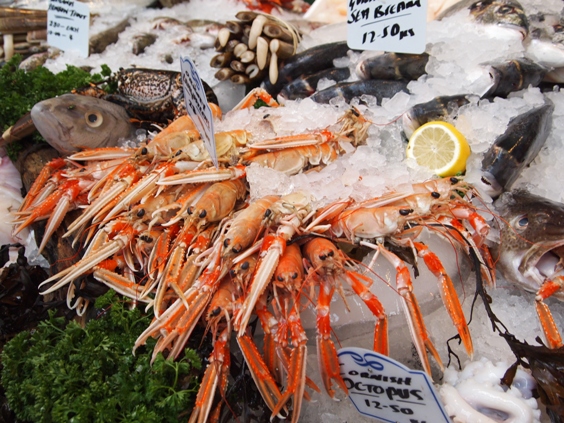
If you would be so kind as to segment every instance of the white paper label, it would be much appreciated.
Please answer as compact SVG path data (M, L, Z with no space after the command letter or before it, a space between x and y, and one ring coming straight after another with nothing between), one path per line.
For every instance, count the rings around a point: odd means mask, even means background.
M375 50L392 52L419 54L425 52L426 42L426 28L427 0L348 0L347 43L351 49L362 50Z
M71 0L49 0L47 19L47 41L49 45L60 49L64 51L73 50L77 50L81 57L88 57L89 53L89 34L90 14L88 4Z
M214 133L213 115L207 100L204 87L194 64L189 57L180 57L182 82L187 112L194 122L196 127L200 133L206 148L215 166L218 167L218 163Z
M450 423L450 420L441 403L427 374L421 371L412 370L399 363L391 358L367 349L351 347L338 350L338 354L341 370L341 375L349 391L349 397L357 409L361 414L392 423Z

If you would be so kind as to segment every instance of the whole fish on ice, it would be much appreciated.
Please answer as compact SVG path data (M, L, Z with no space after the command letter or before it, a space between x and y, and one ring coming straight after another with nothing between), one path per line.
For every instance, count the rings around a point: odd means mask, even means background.
M563 270L564 246L564 204L549 200L522 190L502 194L494 204L504 221L501 229L499 245L494 246L494 257L499 257L497 267L504 275L508 281L518 284L528 291L536 292L546 279L554 276ZM558 291L553 295L560 299L564 299L564 291Z
M523 39L529 34L529 21L521 4L515 0L462 0L447 9L436 18L439 20L451 16L463 10L468 10L471 18L478 23L492 25L519 31Z
M31 118L36 128L49 144L63 154L68 154L88 148L89 149L116 146L119 140L133 137L136 128L130 123L130 118L124 108L114 103L92 97L72 94L66 94L61 96L39 102L31 109Z
M547 103L515 117L509 123L505 132L496 139L482 160L482 168L483 174L482 181L486 186L488 194L494 198L498 196L501 192L510 190L524 168L532 162L546 142L552 127L552 115L554 108L553 103Z
M564 284L564 205L522 190L502 194L494 204L502 219L499 244L492 248L492 252L497 260L496 268L503 274L506 280L519 286L527 291L535 293L535 307L548 348L561 348L563 344L562 337L548 306L544 301L551 296L564 301L564 292L562 288Z

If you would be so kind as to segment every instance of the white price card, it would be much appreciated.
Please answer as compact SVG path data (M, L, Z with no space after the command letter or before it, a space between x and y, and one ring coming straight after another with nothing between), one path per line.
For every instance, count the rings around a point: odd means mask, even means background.
M362 348L351 347L338 350L338 354L341 370L341 375L349 391L349 398L361 414L375 418L384 422L397 423L447 423L451 422L439 399L431 381L425 372L410 369L387 356Z
M214 133L213 115L208 103L204 87L194 64L190 58L180 56L181 68L181 74L183 89L187 112L194 122L204 142L204 144L215 166L218 167L218 163Z
M47 18L47 41L49 45L60 49L64 51L77 50L81 57L88 57L89 53L89 35L90 13L88 4L72 0L49 0Z
M360 50L374 50L391 52L421 54L425 51L426 39L427 0L348 0L347 15L347 44L351 49Z

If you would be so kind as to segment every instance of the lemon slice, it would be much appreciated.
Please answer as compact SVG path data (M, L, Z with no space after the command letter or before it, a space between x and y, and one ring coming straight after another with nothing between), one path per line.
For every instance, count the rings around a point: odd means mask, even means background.
M446 122L438 121L433 121L425 124L415 130L409 140L407 151L407 157L414 159L421 166L429 168L437 175L441 177L452 176L464 172L466 168L466 162L471 152L469 145L464 136L452 125Z

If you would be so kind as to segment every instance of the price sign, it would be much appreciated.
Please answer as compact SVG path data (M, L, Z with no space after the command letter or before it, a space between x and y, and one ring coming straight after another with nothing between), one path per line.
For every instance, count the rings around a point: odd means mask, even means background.
M90 14L88 5L84 3L72 0L49 0L47 16L47 41L49 45L56 47L64 51L73 50L77 50L82 57L88 57L89 51L89 32Z
M338 354L341 370L341 375L349 391L349 398L361 414L392 423L450 423L450 420L441 403L427 374L421 371L412 370L388 357L370 350L352 347L340 349Z
M189 57L180 57L181 67L181 73L183 89L187 112L194 122L204 142L204 144L215 166L218 167L218 163L214 133L213 116L207 101L204 87L194 64Z
M347 43L351 49L362 50L379 50L392 52L420 54L424 52L426 45L426 28L427 0L348 0Z

